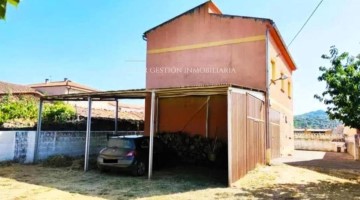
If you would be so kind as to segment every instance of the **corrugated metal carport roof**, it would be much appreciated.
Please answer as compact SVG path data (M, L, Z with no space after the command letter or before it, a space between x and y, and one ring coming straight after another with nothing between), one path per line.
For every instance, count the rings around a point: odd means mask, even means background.
M236 86L229 84L224 84L222 85L210 85L182 87L169 88L149 89L141 89L121 90L111 91L97 92L79 93L73 94L57 95L45 96L40 99L47 101L55 101L59 100L68 101L87 101L89 97L94 101L112 101L118 99L143 99L152 92L154 91L158 97L164 97L187 96L199 96L221 94L226 94L228 87L244 88L242 87ZM249 89L248 87L243 89Z

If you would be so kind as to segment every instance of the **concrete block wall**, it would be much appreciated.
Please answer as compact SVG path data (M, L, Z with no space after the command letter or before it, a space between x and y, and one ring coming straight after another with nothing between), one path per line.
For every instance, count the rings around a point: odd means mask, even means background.
M355 143L353 142L348 142L347 145L347 153L348 153L354 157L354 160L357 156L356 153L355 149L356 151L355 147Z
M45 159L50 156L55 155L61 154L66 155L79 156L84 154L85 142L85 137L82 132L58 132L52 131L54 132L41 132L39 138L37 158L41 160Z
M300 150L305 150L324 151L335 152L337 151L337 147L341 147L341 148L342 153L345 149L345 143L343 142L331 142L335 139L340 139L344 138L340 135L336 135L308 134L294 134L295 138L294 145L295 143L295 149Z
M300 150L306 150L323 151L327 151L331 152L332 151L336 151L336 144L332 143L328 141L312 140L295 139L295 149Z
M54 155L67 155L72 157L83 156L85 151L85 145L86 131L42 131L39 136L37 157L39 161ZM36 138L36 131L0 131L0 162L5 161L13 161L21 163L33 163L34 161ZM91 132L90 149L90 155L94 155L98 154L100 150L106 146L107 142L107 133L114 133L110 131L107 132L95 131ZM143 132L133 131L121 131L122 134L130 135L135 134L143 134Z
M84 155L85 150L86 132L84 131L75 131L77 132L71 131L46 131L41 133L39 137L38 152L38 159L41 160L45 159L50 156L55 155L60 155L58 154L66 155L74 157ZM90 149L90 154L97 154L100 150L106 146L107 140L107 134L112 132L91 132Z
M360 140L359 136L353 135L346 137L347 151L352 157L353 155L354 160L360 160L360 143L359 139Z

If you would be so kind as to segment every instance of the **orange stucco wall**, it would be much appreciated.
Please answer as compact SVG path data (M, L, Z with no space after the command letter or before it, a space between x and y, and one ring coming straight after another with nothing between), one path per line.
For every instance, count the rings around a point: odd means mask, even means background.
M159 99L158 132L179 132L177 131L185 132L191 135L199 135L206 136L206 107L207 97L180 97L176 98L163 98ZM215 96L210 96L209 104L208 131L208 136L212 138L218 138L225 141L227 140L227 99L225 95L217 95ZM147 135L149 131L145 131Z
M289 65L286 61L278 47L277 47L273 38L270 34L269 37L269 71L270 69L269 77L271 80L272 76L272 61L276 66L276 77L279 78L282 73L289 77L284 82L284 87L282 91L282 86L281 80L273 82L270 87L270 104L271 108L279 112L280 112L280 147L281 145L280 153L283 155L287 155L292 153L294 149L293 121L293 109L292 88L290 95L288 92L288 82L290 82L293 89L292 71L289 67Z
M147 54L147 65L146 88L160 88L186 86L203 85L220 84L229 83L258 89L264 91L266 84L266 42L264 38L263 40L201 48ZM231 17L215 14L209 14L205 6L178 18L166 24L155 29L147 34L147 48L148 52L158 49L179 47L189 45L205 45L210 43L259 36L265 36L266 30L265 22L258 20L238 18ZM182 73L166 73L156 72L163 67L180 69L193 68L234 68L236 72L227 74L221 73L184 73L185 69Z

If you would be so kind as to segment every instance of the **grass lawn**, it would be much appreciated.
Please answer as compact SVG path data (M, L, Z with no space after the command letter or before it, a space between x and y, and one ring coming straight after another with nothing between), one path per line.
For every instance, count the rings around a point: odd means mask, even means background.
M226 187L226 175L216 170L192 167L179 167L155 172L153 181L149 181L144 177L135 177L122 173L101 174L96 170L92 170L86 173L68 168L47 168L40 165L27 165L11 164L0 166L0 198L5 199L143 199L213 199L284 199L322 198L331 199L360 199L360 176L358 171L345 171L310 169L282 164L272 166L260 167L247 175L231 188Z

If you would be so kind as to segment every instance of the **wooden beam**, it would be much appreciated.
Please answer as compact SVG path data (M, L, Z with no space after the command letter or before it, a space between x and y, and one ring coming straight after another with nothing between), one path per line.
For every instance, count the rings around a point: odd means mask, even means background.
M267 29L266 34L266 84L265 103L265 150L264 155L265 153L266 164L270 165L271 163L271 143L270 139L271 135L270 130L270 83L271 85L270 78L270 65L269 63L271 62L269 46L270 46L269 35L269 29Z

